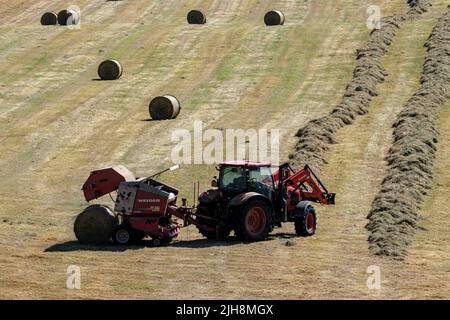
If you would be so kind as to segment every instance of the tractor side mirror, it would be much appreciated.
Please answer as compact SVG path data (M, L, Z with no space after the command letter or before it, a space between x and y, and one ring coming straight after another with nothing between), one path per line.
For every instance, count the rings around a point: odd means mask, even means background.
M211 187L216 188L218 187L217 177L214 177L212 181L211 182Z

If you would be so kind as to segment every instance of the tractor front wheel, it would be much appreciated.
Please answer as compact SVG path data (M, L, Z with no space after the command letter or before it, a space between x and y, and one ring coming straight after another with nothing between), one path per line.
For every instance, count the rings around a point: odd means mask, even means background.
M317 219L314 207L311 206L307 206L304 211L301 215L295 218L295 229L297 236L305 237L309 237L314 235L316 231Z
M272 211L265 201L258 199L251 200L240 208L237 213L235 223L235 233L239 240L246 241L260 241L267 238L272 229Z

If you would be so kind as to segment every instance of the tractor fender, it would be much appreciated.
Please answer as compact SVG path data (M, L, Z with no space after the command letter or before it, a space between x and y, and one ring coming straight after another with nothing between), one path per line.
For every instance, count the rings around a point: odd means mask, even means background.
M272 208L272 204L270 200L265 196L259 193L255 192L247 192L234 197L229 203L229 207L235 207L240 206L248 202L249 200L257 198L262 199L268 204L270 208Z
M294 217L298 217L303 215L306 213L306 209L309 207L313 207L312 206L313 203L309 201L300 201L297 205L293 215Z

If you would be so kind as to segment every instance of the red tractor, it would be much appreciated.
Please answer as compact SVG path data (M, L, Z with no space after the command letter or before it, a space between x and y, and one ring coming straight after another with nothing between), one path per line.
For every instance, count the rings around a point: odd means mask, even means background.
M314 235L316 228L316 214L312 202L328 205L335 203L335 194L329 192L308 165L296 173L287 163L275 168L269 163L257 163L248 161L224 162L218 167L219 175L212 182L213 189L203 192L199 197L199 205L195 207L188 206L186 199L182 199L182 206L177 205L178 190L155 180L156 175L178 168L173 167L148 178L135 179L132 173L124 167L108 168L92 172L82 188L87 202L117 190L114 210L98 205L91 206L80 214L75 223L75 233L81 243L100 243L108 241L111 237L116 244L126 244L143 239L147 236L153 239L154 245L169 242L177 236L181 227L195 225L202 235L210 239L226 239L234 229L236 237L243 241L258 241L266 239L274 227L281 227L283 222L294 222L297 235L305 237ZM108 227L100 229L94 217ZM179 225L174 218L182 219L184 225Z
M246 161L238 161L236 162L225 162L218 167L219 177L213 181L212 185L217 187L201 194L196 212L196 220L199 231L207 238L226 238L233 229L239 240L248 241L259 241L267 238L274 227L281 227L283 222L294 222L296 232L298 236L306 237L314 235L316 228L316 214L311 202L316 202L324 204L334 204L335 194L329 192L308 165L296 173L287 163L275 168L269 163L258 163ZM206 225L210 228L202 228Z

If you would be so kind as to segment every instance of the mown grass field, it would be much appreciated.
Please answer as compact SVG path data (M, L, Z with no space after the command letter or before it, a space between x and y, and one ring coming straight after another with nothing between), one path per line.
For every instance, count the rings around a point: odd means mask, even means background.
M433 189L422 210L424 231L419 231L405 263L371 257L367 247L366 217L385 170L384 156L392 141L392 121L418 87L425 51L423 45L437 20L446 10L446 1L435 0L431 11L417 21L407 21L383 60L390 77L380 87L380 95L372 102L371 112L340 132L337 143L327 155L328 163L320 172L330 190L338 194L336 207L319 207L319 227L316 237L296 240L294 246L284 245L293 234L293 224L277 229L268 241L250 244L204 241L194 228L187 228L173 245L161 248L146 246L119 248L112 246L90 248L79 246L72 231L75 216L86 206L80 188L91 170L117 164L126 165L140 177L170 166L171 134L176 129L193 129L194 120L202 120L206 128L281 129L281 158L286 160L295 143L294 133L310 120L327 113L339 102L355 66L355 50L363 45L368 37L366 8L374 3L380 5L383 15L405 12L405 0L347 1L309 0L157 1L133 0L129 1L77 0L83 15L80 29L70 30L60 27L41 27L39 14L49 10L60 10L74 3L70 1L0 1L0 207L0 298L50 299L95 298L185 299L190 298L294 299L365 298L369 299L450 298L450 219L446 203L450 186L450 124L449 103L444 107L439 122L441 134ZM208 188L215 166L193 165L164 176L165 181L179 188L182 195L192 200L192 181L200 181L201 189ZM182 102L182 113L176 121L148 122L148 103L152 97L167 93L177 96ZM125 70L123 77L115 82L96 81L98 64L107 57L121 60ZM288 22L283 27L265 28L262 19L265 12L274 8L284 11ZM82 290L66 289L68 265L79 265L82 272ZM372 291L366 287L369 265L381 266L382 290ZM207 12L208 25L192 26L185 23L185 15L193 7Z

